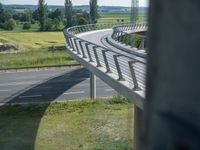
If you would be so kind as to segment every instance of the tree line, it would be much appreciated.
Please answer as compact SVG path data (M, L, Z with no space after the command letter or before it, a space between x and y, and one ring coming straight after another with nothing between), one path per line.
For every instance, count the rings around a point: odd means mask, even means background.
M82 25L90 23L97 23L98 13L98 9L97 0L90 0L89 2L90 8L90 12L88 12L76 9L73 9L72 1L70 0L65 0L64 8L57 8L57 9L53 11L48 9L48 7L44 0L38 0L38 5L37 9L33 11L29 10L24 10L24 12L17 12L19 11L5 9L3 5L0 2L0 28L7 30L12 30L15 28L16 24L23 24L22 28L27 30L30 29L33 24L38 23L40 28L38 29L41 31L51 31L62 30L63 27L70 27L76 25Z

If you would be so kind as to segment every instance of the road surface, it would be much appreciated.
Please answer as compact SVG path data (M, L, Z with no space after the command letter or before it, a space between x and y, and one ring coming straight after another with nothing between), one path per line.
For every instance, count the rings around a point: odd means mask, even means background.
M0 103L25 103L44 102L59 101L76 99L80 99L89 98L89 73L86 69L82 68L67 68L63 69L48 70L38 71L15 72L5 73L0 73ZM104 83L104 82L97 78L97 97L108 97L118 94L114 90Z

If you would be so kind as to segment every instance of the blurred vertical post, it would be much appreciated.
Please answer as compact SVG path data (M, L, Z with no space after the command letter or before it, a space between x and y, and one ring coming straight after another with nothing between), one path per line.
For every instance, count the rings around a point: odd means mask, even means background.
M134 106L134 142L133 144L134 150L141 150L142 142L142 131L143 123L142 125L143 119L143 113L141 109L135 105Z
M138 19L138 10L139 4L139 0L132 0L131 13L131 21L132 23L136 23L136 22Z
M140 150L142 142L142 126L143 114L141 109L135 105L134 108L134 144L133 142L134 146L134 150ZM138 19L138 14L139 0L132 0L131 13L131 22L132 24L136 24ZM129 39L129 43L133 48L134 44L134 34L130 34Z
M150 0L149 29L149 40L148 63L147 80L145 117L144 148L146 150L196 150L200 148L200 86L200 68L199 70L200 62L200 16L199 18L200 10L200 1L196 0L189 0L185 1L181 0L172 1L166 0Z

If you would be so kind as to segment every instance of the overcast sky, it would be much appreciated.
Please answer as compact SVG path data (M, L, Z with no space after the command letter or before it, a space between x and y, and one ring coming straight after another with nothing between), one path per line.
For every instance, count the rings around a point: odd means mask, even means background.
M101 7L102 5L111 6L131 6L131 0L98 0L98 3ZM3 4L35 4L35 6L38 2L38 0L0 0ZM52 5L64 5L64 0L45 0L47 4ZM89 4L89 0L72 0L73 5L85 5ZM140 6L147 6L148 0L139 0Z

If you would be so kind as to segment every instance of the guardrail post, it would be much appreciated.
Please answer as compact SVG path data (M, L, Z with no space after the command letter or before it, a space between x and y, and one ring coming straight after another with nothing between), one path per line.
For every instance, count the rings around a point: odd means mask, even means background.
M90 98L92 99L96 99L96 75L94 75L91 71L90 74Z
M134 34L131 34L130 36L131 42L130 43L131 47L134 47L135 46L134 41Z
M133 81L134 86L134 90L137 90L139 88L138 85L137 79L135 73L133 64L136 63L134 61L130 61L128 62L131 74Z
M74 39L75 46L77 51L77 54L82 54L80 52L76 41L78 40L76 39Z
M71 43L72 51L76 51L75 46L74 48L74 43L71 37L69 37L70 43Z
M121 70L120 66L119 65L118 59L117 58L121 55L115 55L113 56L116 67L118 74L119 77L118 80L124 80Z
M145 39L143 38L142 37L141 42L139 48L140 49L144 49L145 47Z
M108 52L108 50L102 50L102 53L106 67L107 71L107 73L112 73L110 69L108 61L106 56L106 52Z
M143 123L142 125L143 119L143 113L141 109L135 105L134 106L134 147L133 145L134 149L135 150L141 150L142 142L142 127Z
M97 49L98 47L97 46L93 46L94 53L97 65L96 67L101 67L101 66L98 56L96 47Z
M83 57L83 58L87 58L84 51L82 44L82 41L79 41L79 43Z
M89 60L89 62L93 62L93 60L90 53L89 48L89 43L85 43L85 46L88 54Z
M70 40L68 36L66 36L66 40L69 47L72 48L72 46Z

